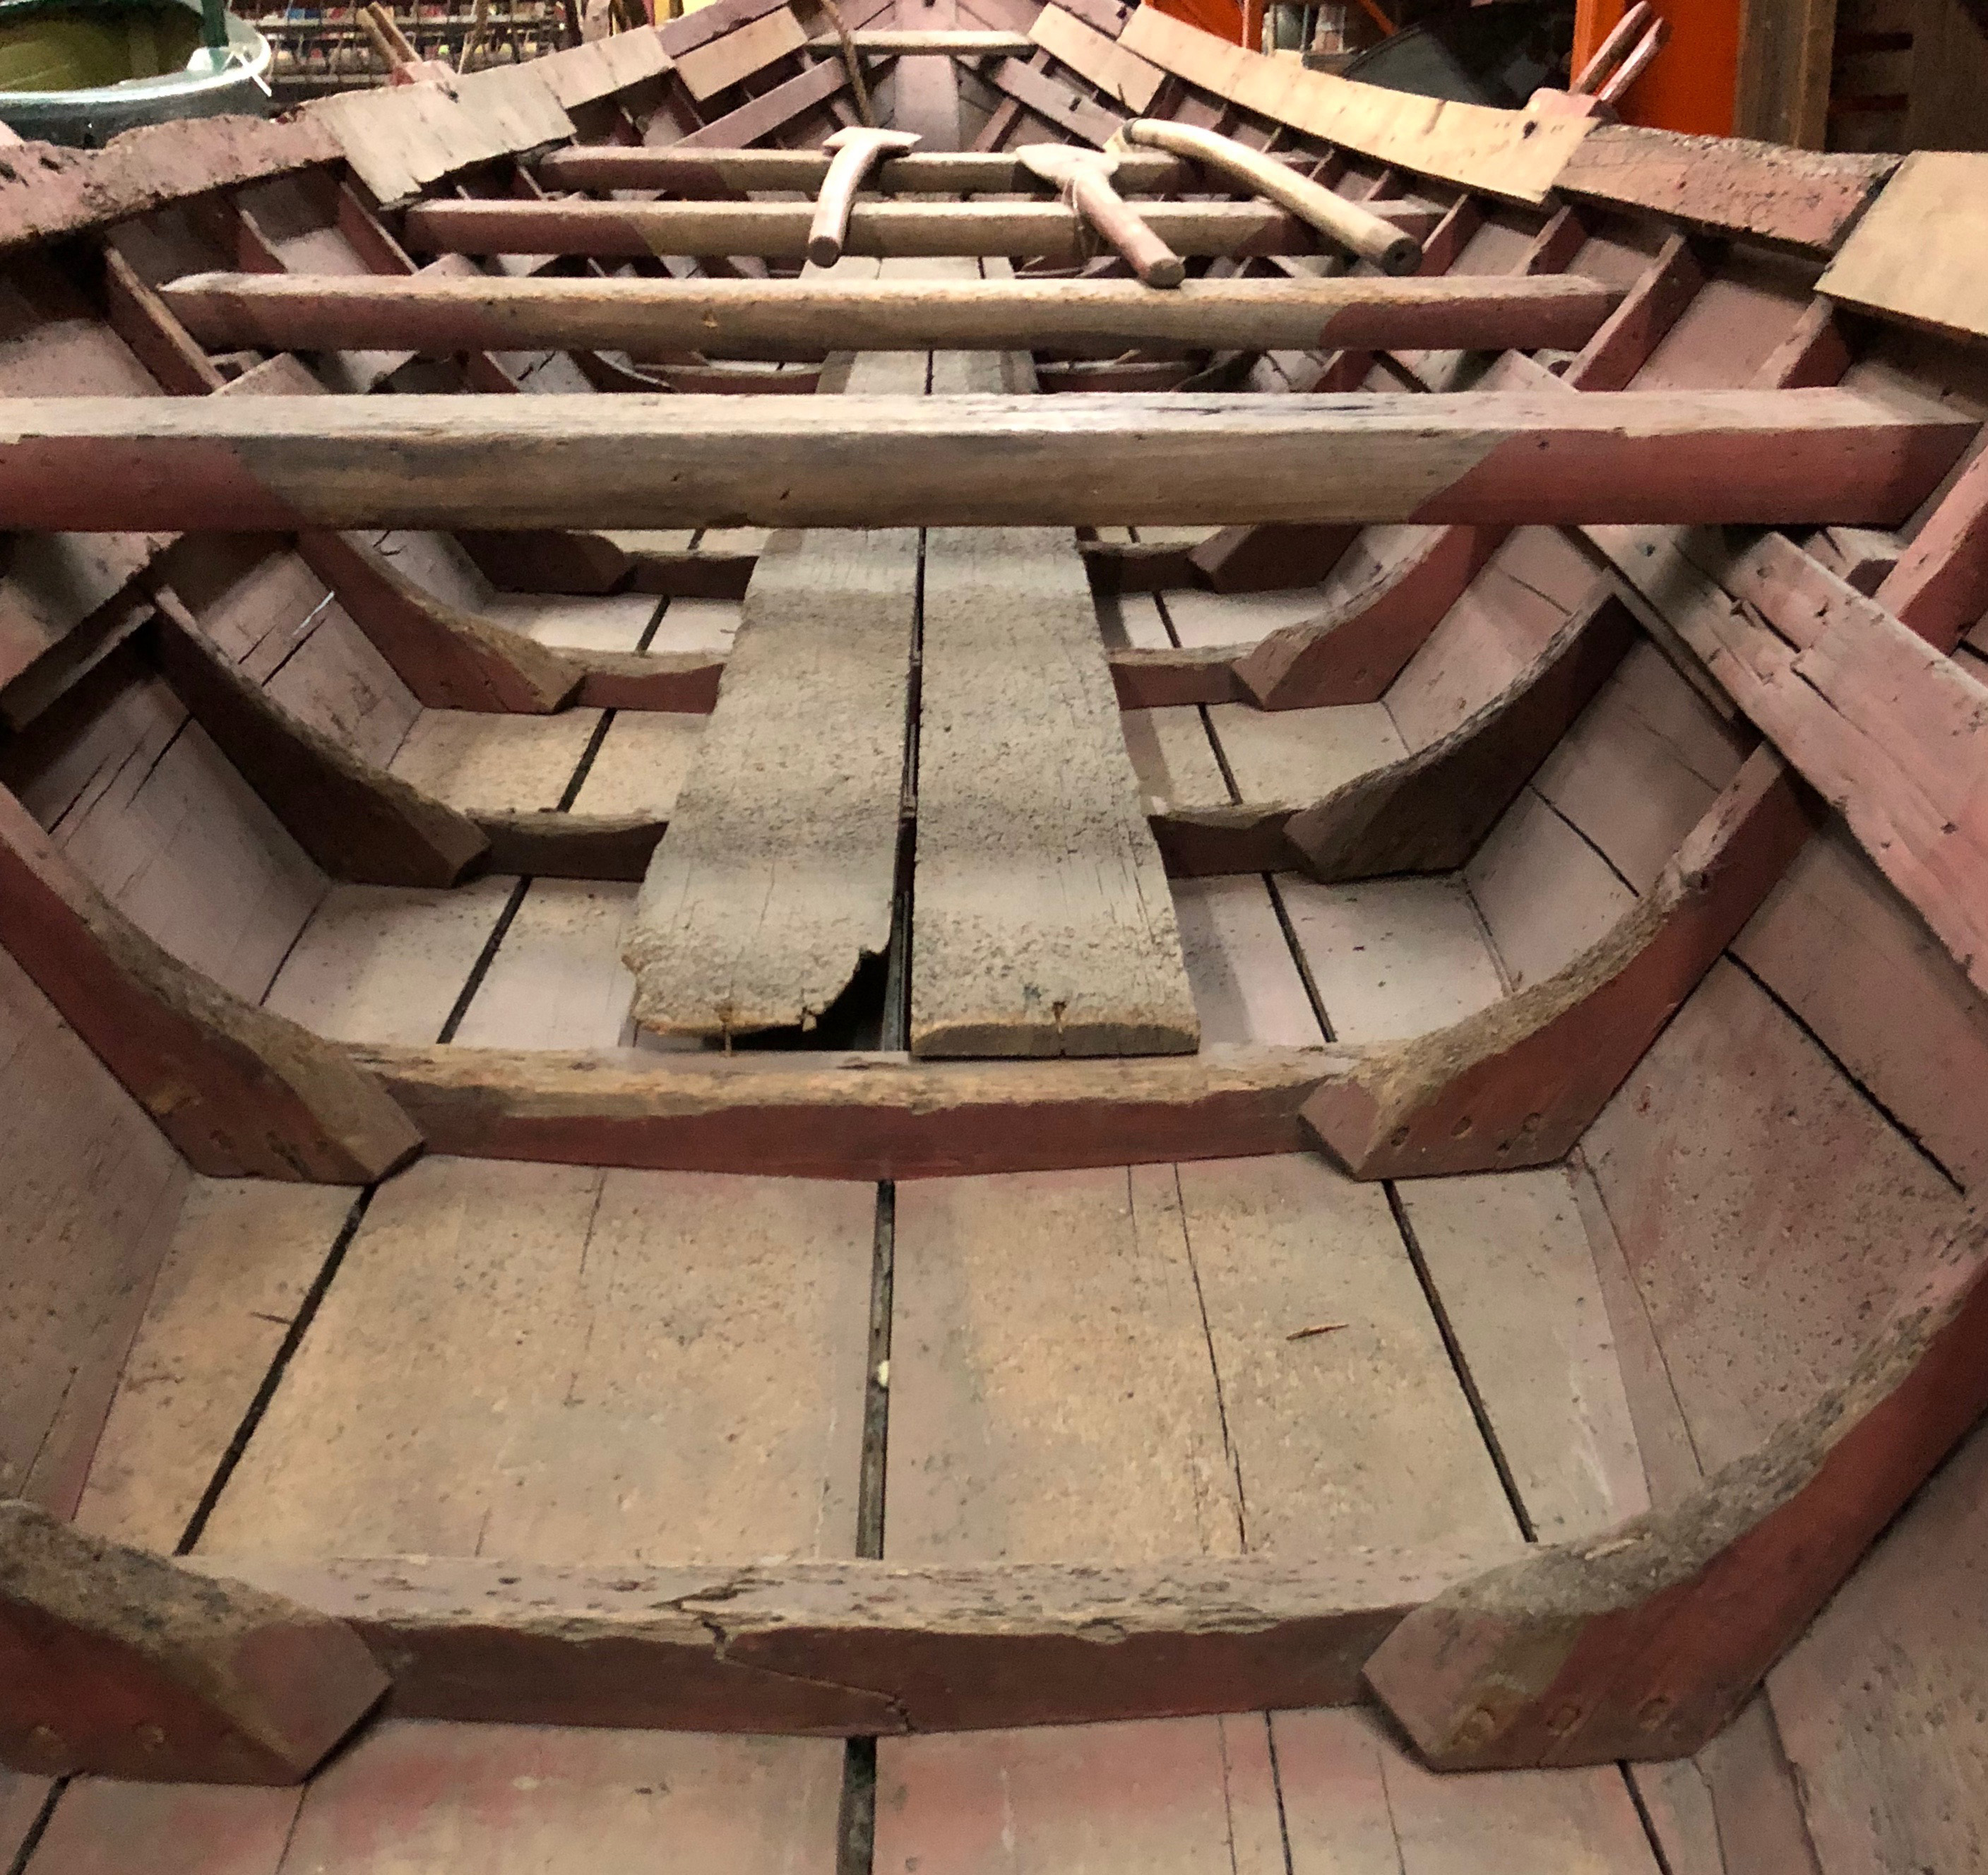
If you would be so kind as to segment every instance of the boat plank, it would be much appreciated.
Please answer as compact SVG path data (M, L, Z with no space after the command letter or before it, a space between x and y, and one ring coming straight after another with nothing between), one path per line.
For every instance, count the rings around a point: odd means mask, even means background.
M1962 1215L1964 1201L1738 966L1719 961L1588 1130L1584 1149L1648 1310L1700 1463L1707 1475L1750 1452L1842 1376L1923 1245ZM1760 1306L1763 1283L1780 1299L1770 1312Z
M1513 990L1547 980L1606 935L1636 902L1637 895L1578 831L1530 787L1523 789L1463 871L1462 877L1496 952L1506 984Z
M634 980L620 961L620 946L637 894L632 883L539 877L533 880L453 1039L461 1046L513 1049L616 1047L628 1040Z
M599 710L573 708L549 716L427 708L415 719L389 765L389 772L428 797L465 812L485 813L557 809L601 717Z
M1566 1174L1557 1167L1511 1174L1403 1181L1400 1200L1539 1539L1554 1542L1591 1534L1650 1508L1642 1462L1593 1257Z
M140 1843L147 1875L280 1875L286 1848L304 1793L299 1787L247 1788L216 1785L154 1783L85 1776L73 1781L62 1795L28 1868L35 1875L123 1875Z
M197 1178L188 1192L95 1451L75 1519L81 1529L171 1554L178 1545L353 1204L350 1191L336 1187Z
M910 1046L916 1056L1111 1055L1192 1052L1199 1035L1170 892L1139 792L1083 565L1067 532L935 529L926 539ZM1034 674L1027 692L1016 691L1016 671Z
M920 1181L898 1186L884 1555L898 1561L1142 1561L1242 1552L1239 1515L1172 1167L1153 1167ZM1061 1246L1052 1269L1040 1254L1050 1243Z
M1911 154L1849 236L1818 285L1818 292L1851 306L1966 336L1988 336L1983 296L1988 292L1981 194L1988 159L1973 152L1920 150Z
M1175 880L1173 885L1175 912L1205 1045L1318 1048L1324 1037L1264 879L1251 876Z
M854 1549L874 1201L864 1186L427 1159L381 1189L201 1539L210 1552L491 1554L558 1563L634 1558L696 1562L772 1554L847 1555Z

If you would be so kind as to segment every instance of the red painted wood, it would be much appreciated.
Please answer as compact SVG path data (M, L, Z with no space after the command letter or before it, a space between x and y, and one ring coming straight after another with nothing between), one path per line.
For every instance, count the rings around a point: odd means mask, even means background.
M1875 595L1878 603L1936 649L1950 654L1988 610L1988 454L1976 456L1955 481Z

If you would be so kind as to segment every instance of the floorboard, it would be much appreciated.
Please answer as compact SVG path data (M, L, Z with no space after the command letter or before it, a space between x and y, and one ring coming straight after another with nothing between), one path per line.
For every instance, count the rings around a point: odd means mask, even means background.
M621 1046L631 1041L634 979L620 959L623 937L634 909L637 889L631 884L543 878L533 880L452 1039L462 1046L515 1049L576 1049Z
M1205 1046L1241 1044L1291 1047L1318 1047L1324 1039L1263 878L1243 876L1175 880L1173 887L1175 912Z

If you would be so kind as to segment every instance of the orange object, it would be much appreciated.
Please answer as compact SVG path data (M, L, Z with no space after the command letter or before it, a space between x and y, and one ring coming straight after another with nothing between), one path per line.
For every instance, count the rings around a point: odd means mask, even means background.
M1624 122L1700 134L1730 135L1734 123L1740 29L1740 0L1655 0L1656 11L1671 27L1669 42L1615 107ZM1579 0L1571 69L1579 73L1628 10L1629 0Z
M1249 44L1245 6L1236 0L1144 0L1159 11L1233 44ZM1262 16L1262 0L1253 0L1253 12L1259 35Z

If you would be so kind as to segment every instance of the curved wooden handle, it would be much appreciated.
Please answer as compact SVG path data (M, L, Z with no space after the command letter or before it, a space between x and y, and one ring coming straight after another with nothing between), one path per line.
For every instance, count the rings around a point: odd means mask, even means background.
M908 150L920 140L915 134L862 128L844 133L830 143L834 152L818 192L806 251L807 260L819 268L833 267L841 257L849 217L857 192L870 170L885 157Z
M1127 141L1161 148L1215 169L1281 207L1391 275L1415 272L1422 258L1420 243L1392 224L1293 171L1274 159L1230 139L1201 129L1155 120L1136 119L1124 127Z
M1119 195L1102 174L1087 170L1073 175L1069 186L1073 207L1131 266L1141 282L1151 288L1172 288L1179 285L1185 275L1185 263Z

